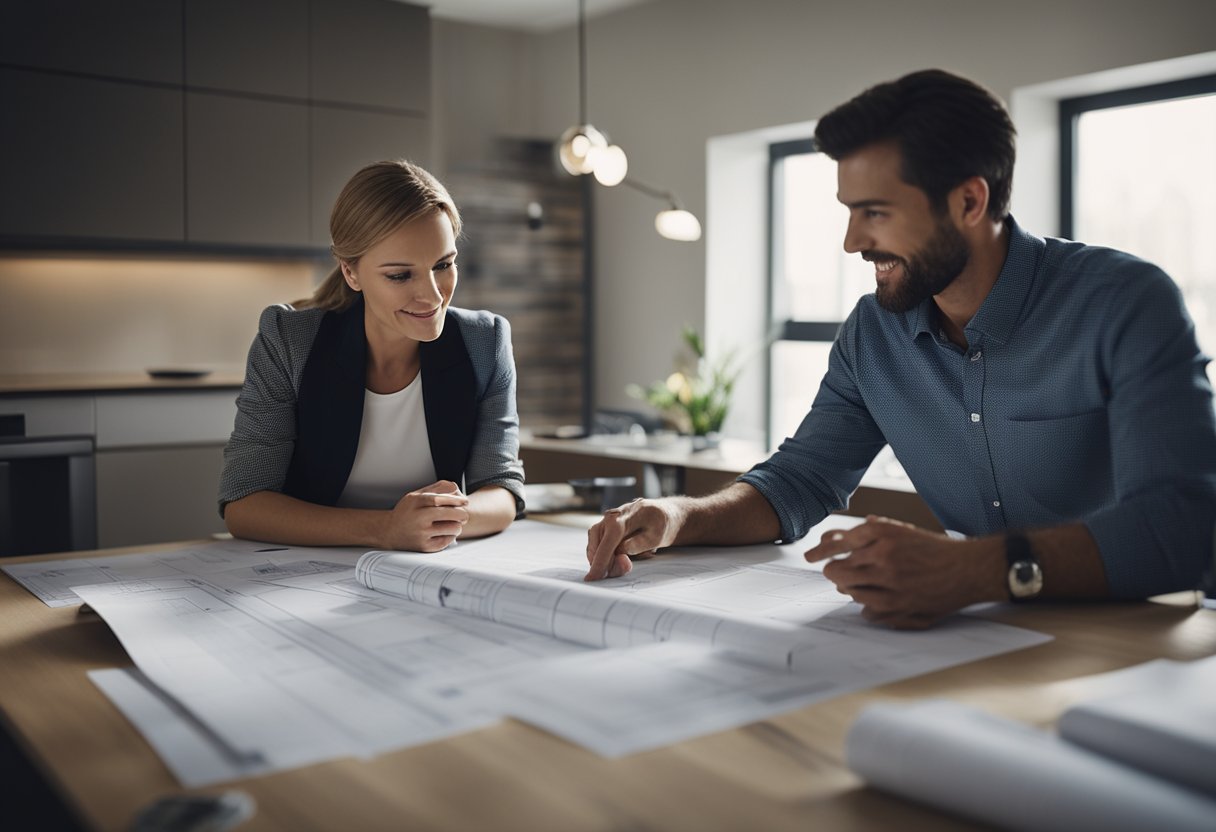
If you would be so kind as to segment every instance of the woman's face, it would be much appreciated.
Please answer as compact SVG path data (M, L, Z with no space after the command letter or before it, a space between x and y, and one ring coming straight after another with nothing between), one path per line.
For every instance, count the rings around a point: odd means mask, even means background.
M342 264L343 275L351 288L364 294L367 336L393 340L407 338L416 341L434 341L442 333L446 311L457 284L456 252L453 229L449 218L441 210L405 223L376 244L355 262Z

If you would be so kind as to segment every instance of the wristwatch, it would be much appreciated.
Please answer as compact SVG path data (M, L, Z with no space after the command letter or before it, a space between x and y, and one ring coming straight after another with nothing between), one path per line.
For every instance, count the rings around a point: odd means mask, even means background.
M1008 565L1007 580L1010 597L1013 601L1027 600L1036 597L1042 589L1043 579L1041 568L1035 557L1029 540L1024 534L1015 531L1008 533L1005 539L1006 556Z

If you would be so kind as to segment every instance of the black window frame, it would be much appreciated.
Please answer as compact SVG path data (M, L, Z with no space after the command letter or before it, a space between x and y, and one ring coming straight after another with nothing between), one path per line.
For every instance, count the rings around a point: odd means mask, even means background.
M1060 164L1059 196L1060 200L1059 235L1067 239L1073 239L1075 231L1077 152L1077 126L1080 116L1091 111L1141 104L1216 94L1216 74L1205 75L1059 100L1058 105Z

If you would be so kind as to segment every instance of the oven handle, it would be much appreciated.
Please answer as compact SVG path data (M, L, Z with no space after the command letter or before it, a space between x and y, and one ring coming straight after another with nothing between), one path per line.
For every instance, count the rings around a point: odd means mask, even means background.
M39 438L27 439L16 442L0 442L0 460L8 460L59 456L70 457L91 455L94 451L93 438Z

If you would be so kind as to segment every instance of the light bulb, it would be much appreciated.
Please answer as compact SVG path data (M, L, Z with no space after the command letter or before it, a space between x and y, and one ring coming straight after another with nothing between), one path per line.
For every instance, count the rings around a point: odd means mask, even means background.
M655 219L655 228L660 235L668 239L689 242L699 240L702 232L700 223L696 216L686 210L673 208L659 212Z
M593 164L593 172L595 177L600 184L611 187L617 185L625 178L628 167L627 157L622 149L616 145L611 145L605 148L597 149L590 158Z
M607 147L607 140L593 125L576 125L567 129L560 139L559 148L559 157L564 170L573 175L592 173L593 169L591 158L597 149Z

